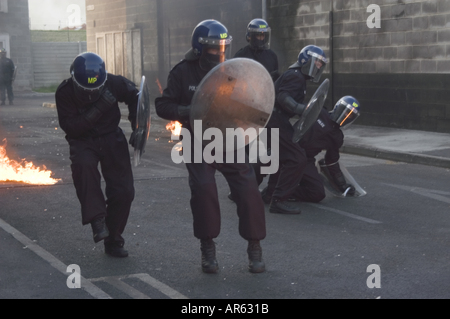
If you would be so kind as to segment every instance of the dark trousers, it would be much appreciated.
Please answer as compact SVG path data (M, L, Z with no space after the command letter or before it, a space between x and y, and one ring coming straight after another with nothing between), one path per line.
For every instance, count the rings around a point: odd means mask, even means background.
M276 201L281 201L288 200L294 193L302 178L303 171L307 164L307 160L305 152L297 143L292 142L294 130L288 116L274 111L267 126L268 129L277 128L279 129L279 163L280 167L278 173L278 178L277 183L273 192L273 199ZM260 185L264 177L260 172L260 169L263 164L260 163L252 165L257 175L257 181ZM268 146L272 149L272 145Z
M219 164L215 163L209 164L203 162L201 163L185 163L189 173L189 183L191 191L191 198L190 203L194 221L193 225L194 231L194 236L199 239L213 239L219 236L221 223L221 216L215 176L216 171L221 172L227 180L232 194L237 205L237 214L239 218L239 232L240 236L247 240L261 240L266 237L265 214L264 204L260 195L254 172L249 163L235 164Z
M326 195L322 179L315 165L315 159L309 159L305 168L304 168L302 177L300 182L295 189L292 197L298 200L305 202L310 202L317 203L323 200L326 196ZM267 187L267 195L272 195L276 187L279 176L279 174L270 175Z
M2 83L0 80L0 101L4 103L6 100L6 94L7 92L9 102L11 102L14 100L14 96L12 87L12 83L10 82Z
M86 140L69 140L72 176L77 195L81 205L82 221L83 225L89 224L94 220L106 216L106 224L111 235L105 240L105 244L112 243L123 245L124 240L121 236L126 226L134 195L134 183L127 141L122 131L118 129L117 131L97 138L90 138ZM101 187L101 175L98 167L99 163L106 186L105 190L106 200Z

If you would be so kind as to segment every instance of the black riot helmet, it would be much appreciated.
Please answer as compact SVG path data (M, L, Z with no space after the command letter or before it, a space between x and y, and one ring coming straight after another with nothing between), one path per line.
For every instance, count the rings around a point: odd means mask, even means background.
M341 127L343 128L347 127L355 121L360 115L360 104L357 99L351 96L344 96L337 102L333 109L329 114L331 119L335 122Z
M289 68L296 68L300 67L302 74L309 77L311 81L317 83L320 79L323 72L328 61L323 50L321 48L314 45L308 45L301 50L299 54L297 62Z
M189 60L199 59L200 67L204 70L209 71L217 65L225 61L228 57L230 44L231 44L232 38L228 33L227 28L219 22L211 19L212 20L204 20L196 26L192 34L192 47L186 54L186 59Z
M107 77L107 73L103 59L98 54L87 52L79 55L75 58L70 68L70 71L74 84L75 93L78 99L85 103L92 103L99 99L104 90Z
M266 21L262 19L254 19L248 24L247 28L246 39L250 45L252 49L257 50L262 50L269 49L270 45L271 29Z

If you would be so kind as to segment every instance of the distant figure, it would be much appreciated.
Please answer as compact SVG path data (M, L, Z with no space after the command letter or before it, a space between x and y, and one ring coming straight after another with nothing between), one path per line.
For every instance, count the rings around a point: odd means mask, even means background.
M13 61L7 57L7 51L3 47L0 51L0 96L1 106L5 105L6 97L6 92L8 96L9 105L13 105L14 96L12 87L13 79L15 68Z

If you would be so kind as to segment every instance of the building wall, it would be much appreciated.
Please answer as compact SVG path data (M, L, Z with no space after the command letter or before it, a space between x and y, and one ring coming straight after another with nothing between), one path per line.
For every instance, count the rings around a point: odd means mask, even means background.
M284 52L287 62L295 61L295 52L294 47L298 50L306 44L322 45L332 61L327 67L333 86L331 93L334 102L343 95L353 95L361 101L363 111L358 123L363 124L445 132L450 132L450 0L420 0L403 1L379 0L286 1L268 0L269 22L275 30L276 43L280 52ZM378 4L381 10L381 28L370 29L367 25L367 20L373 12L366 12L369 4ZM330 30L330 10L332 14L332 29Z
M450 132L449 72L450 68L450 0L266 0L267 19L272 29L272 48L278 55L282 73L295 61L301 48L309 44L321 46L330 59L324 78L330 78L332 85L326 105L330 109L337 99L345 95L353 95L359 99L362 105L362 116L357 120L359 124L375 125L444 132ZM217 19L226 25L234 39L231 53L246 45L245 30L249 20L262 16L262 0L113 0L86 0L86 6L95 5L95 11L87 11L88 49L93 47L95 31L140 28L142 36L142 73L148 76L151 90L157 95L156 79L164 87L168 72L184 55L190 46L190 36L197 23L208 18ZM367 25L367 20L373 13L366 10L370 4L379 5L381 13L381 28L370 29ZM308 91L309 96L317 86L310 84Z
M87 14L87 49L96 52L95 34L110 31L122 31L136 29L141 30L142 46L142 74L148 78L150 91L156 96L161 93L157 81L164 88L168 74L172 67L180 61L191 46L191 39L192 31L198 23L206 19L215 19L226 25L234 39L232 49L233 53L247 44L245 40L246 26L250 20L261 16L262 9L260 0L223 0L219 1L201 0L149 0L145 1L139 0L86 0ZM95 10L89 10L90 5Z
M86 51L86 42L37 42L32 44L34 88L37 88L58 85L65 79L70 77L69 69L75 57L79 54Z
M28 0L8 0L8 13L0 12L0 34L9 34L10 42L10 57L18 68L16 79L13 86L14 90L30 90L33 86L32 58L31 53L31 43L29 27Z

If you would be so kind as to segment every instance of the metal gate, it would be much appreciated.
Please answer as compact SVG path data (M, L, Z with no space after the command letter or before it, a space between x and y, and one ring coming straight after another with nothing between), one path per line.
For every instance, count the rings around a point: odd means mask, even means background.
M142 45L140 29L134 29L134 30L99 33L96 34L96 47L97 53L104 59L108 73L110 73L123 76L131 80L139 86L142 74Z

